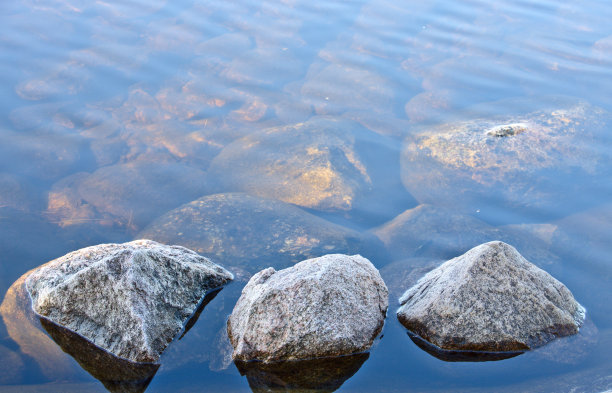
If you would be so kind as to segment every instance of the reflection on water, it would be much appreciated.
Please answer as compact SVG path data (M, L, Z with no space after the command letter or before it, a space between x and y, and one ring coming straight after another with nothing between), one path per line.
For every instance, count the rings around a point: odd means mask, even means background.
M249 362L236 362L235 364L241 375L246 376L250 387L254 393L263 392L334 392L348 379L355 374L370 356L366 353L334 358L329 358L273 363Z
M0 365L13 364L0 378L0 391L15 383L17 388L48 389L96 390L89 376L22 312L19 277L30 269L73 250L103 242L125 242L144 235L189 246L238 273L237 282L210 301L206 310L169 352L147 391L190 390L245 391L248 383L229 362L224 324L249 275L266 266L285 267L299 260L329 252L364 253L382 271L393 295L390 302L433 266L483 241L504 239L567 285L588 310L593 326L587 342L568 340L560 355L536 356L537 351L498 362L442 362L416 347L392 317L387 321L385 334L368 359L339 389L349 391L420 390L511 391L521 379L520 391L562 390L603 391L612 387L609 377L612 321L610 201L612 186L609 94L612 78L612 10L607 0L541 1L438 0L429 2L376 0L326 1L278 0L223 2L179 0L89 2L82 0L24 0L0 3L0 292L6 292L2 308L5 324L0 324ZM539 120L542 127L558 124L558 134L521 133L493 140L483 136L495 126L525 122L525 116L569 103L590 104L580 121L550 112ZM436 166L411 163L405 151L415 139L434 130L476 124L473 139L444 135L426 141L438 143ZM454 172L444 166L451 160L478 167ZM483 165L481 143L490 149ZM575 358L570 368L557 359ZM575 132L568 136L567 118Z
M75 358L79 365L97 379L101 381L109 392L122 392L137 393L144 392L159 368L159 364L147 363L136 363L118 357L98 347L82 337L68 329L62 327L41 316L40 321L42 326L63 351Z

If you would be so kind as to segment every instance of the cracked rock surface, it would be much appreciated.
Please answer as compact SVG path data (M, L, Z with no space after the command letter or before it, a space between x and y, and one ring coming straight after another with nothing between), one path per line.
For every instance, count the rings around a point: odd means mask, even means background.
M331 254L303 261L290 268L278 271L268 268L254 275L245 287L228 321L228 335L234 349L232 356L234 360L257 360L265 362L339 356L367 351L382 328L388 305L388 291L378 271L368 260L358 255Z
M209 260L188 249L178 246L168 246L148 240L138 240L122 244L104 244L80 249L48 263L35 270L27 277L25 285L32 299L32 305L35 312L57 324L75 332L116 356L137 362L156 362L161 353L193 314L202 298L208 291L221 286L234 278L232 274Z
M401 306L397 313L398 319L407 329L440 348L447 350L491 351L521 351L538 347L558 337L571 335L577 333L584 320L585 310L574 298L570 291L560 282L522 257L512 246L498 240L477 246L461 256L450 260L428 273L414 286L404 293L400 300Z

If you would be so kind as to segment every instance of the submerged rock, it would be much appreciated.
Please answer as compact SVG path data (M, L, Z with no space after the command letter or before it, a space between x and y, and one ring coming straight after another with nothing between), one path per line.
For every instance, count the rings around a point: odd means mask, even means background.
M498 241L478 245L463 255L446 262L426 275L400 298L401 306L397 313L399 321L413 333L442 350L500 352L522 351L538 347L558 337L576 334L585 319L585 309L577 303L569 290L560 282L522 257L512 246Z
M221 182L220 188L224 191L239 191L262 197L273 198L307 208L328 212L340 212L359 211L370 214L374 219L394 213L395 205L405 204L409 197L401 185L399 177L399 156L394 142L364 128L356 122L325 117L314 117L303 123L266 129L246 136L226 146L210 165L209 174Z
M19 355L4 346L0 344L0 368L2 371L0 374L0 384L17 384L21 379L24 372L24 365L23 361Z
M206 292L221 286L234 278L231 273L192 251L179 246L167 246L148 240L138 240L129 243L119 244L106 244L85 248L68 254L46 264L32 272L26 279L26 287L31 296L34 311L58 325L72 330L104 349L119 357L137 362L156 362L161 353L192 315Z
M411 257L427 257L441 259L447 259L465 252L476 246L489 241L500 240L513 244L529 259L537 260L539 264L549 264L559 259L547 250L549 245L537 237L524 234L520 229L494 227L479 219L469 215L459 213L454 210L430 205L420 205L412 209L407 210L392 220L373 230L385 245L393 258L399 260Z
M599 147L607 135L611 119L608 112L582 102L561 103L555 110L544 110L503 118L482 119L439 125L407 139L402 152L402 180L407 189L420 202L474 212L479 208L483 215L490 215L495 219L495 209L502 207L517 210L514 214L518 214L522 211L548 215L567 210L567 206L585 197L585 187L602 182L602 176L609 176L609 153Z
M268 268L254 275L245 287L228 321L228 335L234 348L233 359L242 361L257 360L267 362L290 360L299 360L346 355L367 351L382 328L388 304L388 291L379 273L368 260L358 255L352 256L333 254L300 262L291 268L278 271Z
M278 268L285 268L305 259L319 256L330 253L360 253L368 257L381 254L382 245L374 236L360 233L340 226L308 213L295 206L275 200L255 197L240 193L226 193L207 196L184 205L164 215L156 220L138 236L148 238L165 243L182 245L203 254L213 257L221 263L230 266L241 266L253 273L267 266Z

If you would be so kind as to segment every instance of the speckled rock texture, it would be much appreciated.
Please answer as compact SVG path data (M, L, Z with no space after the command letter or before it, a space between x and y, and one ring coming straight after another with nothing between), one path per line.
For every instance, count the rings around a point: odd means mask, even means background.
M334 253L351 254L359 254L368 257L381 254L384 248L381 242L373 235L352 230L332 223L309 213L293 205L276 200L251 196L243 193L225 193L206 196L179 207L163 215L142 231L138 236L170 244L178 244L212 258L225 266L244 268L252 274L266 267L286 268L306 259Z
M290 268L278 271L268 268L254 275L245 287L228 321L228 335L234 349L232 359L242 361L257 360L266 362L289 360L298 360L346 355L367 351L382 328L388 305L388 291L379 273L368 260L358 255L350 256L339 254L332 254L303 261Z
M406 139L402 152L402 180L407 189L419 202L472 212L479 210L481 216L499 215L498 206L540 214L544 211L551 213L565 210L569 204L578 203L586 197L585 188L601 181L602 176L609 176L609 170L606 166L611 154L597 147L609 139L608 132L612 119L609 113L602 109L577 100L563 100L552 104L552 108L526 113L486 119L473 119L439 125L417 133ZM558 197L561 191L564 198Z
M557 337L576 334L585 318L585 310L566 287L547 273L524 259L512 246L497 240L477 246L463 255L448 261L426 275L400 298L401 306L397 313L398 319L407 329L441 349L452 350L487 351L491 352L528 350L542 345Z
M26 278L25 286L31 297L34 311L55 323L79 334L104 349L119 357L138 362L156 362L161 353L194 313L200 301L208 291L221 286L234 278L231 273L194 252L179 246L168 246L148 240L138 240L122 244L103 244L75 251L48 263L34 271Z

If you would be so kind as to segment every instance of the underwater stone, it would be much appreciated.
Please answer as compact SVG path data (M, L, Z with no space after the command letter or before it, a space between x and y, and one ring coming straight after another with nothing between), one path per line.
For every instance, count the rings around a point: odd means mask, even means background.
M331 254L301 262L290 268L278 271L268 268L254 275L245 287L228 321L228 335L234 348L233 359L242 361L257 360L267 362L290 360L300 360L347 355L367 351L382 328L388 304L388 291L379 273L368 260L358 255L350 256L339 254Z
M432 344L444 350L501 352L522 351L538 347L558 337L576 334L584 321L585 311L565 286L547 273L526 260L511 246L498 240L477 246L463 255L448 261L426 275L400 298L401 306L397 313L399 321L413 333Z
M25 284L31 296L34 311L58 325L72 330L104 349L119 357L137 362L156 362L162 352L191 316L206 293L225 284L234 278L231 273L192 251L179 246L167 246L148 240L138 240L129 243L119 244L104 244L77 250L40 267L27 277Z

